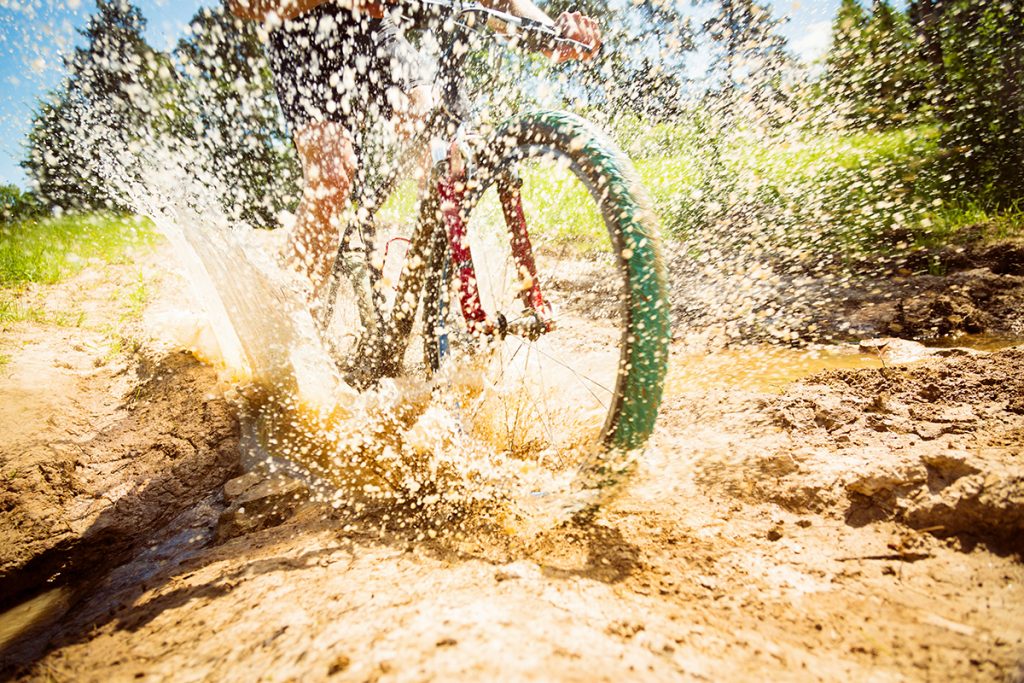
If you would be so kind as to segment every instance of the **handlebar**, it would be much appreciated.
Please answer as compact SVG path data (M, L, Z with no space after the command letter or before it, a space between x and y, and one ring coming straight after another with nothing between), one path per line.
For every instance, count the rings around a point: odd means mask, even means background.
M564 48L570 48L580 51L587 52L593 49L590 45L574 40L562 37L554 26L487 7L477 2L461 2L457 0L398 0L392 4L409 11L414 23L426 23L432 20L452 18L483 16L488 20L494 19L504 25L512 38L519 38L525 47L530 50L555 52ZM471 28L473 23L468 22Z

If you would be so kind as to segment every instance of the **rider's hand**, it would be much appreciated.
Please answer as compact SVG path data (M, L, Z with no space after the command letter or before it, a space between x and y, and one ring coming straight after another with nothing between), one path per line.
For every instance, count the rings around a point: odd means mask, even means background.
M577 12L563 12L555 22L555 28L559 31L560 37L580 42L590 46L589 51L570 45L564 46L554 52L553 57L557 63L573 60L588 60L595 56L601 47L601 30L595 19Z
M385 6L396 4L397 0L339 0L340 5L355 12L369 16L375 19L382 19L386 10Z

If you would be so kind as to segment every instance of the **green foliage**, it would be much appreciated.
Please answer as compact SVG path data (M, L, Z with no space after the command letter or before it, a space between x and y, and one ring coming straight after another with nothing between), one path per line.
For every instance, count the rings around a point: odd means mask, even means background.
M1024 5L1018 2L1004 2L993 0L948 0L942 4L938 32L940 49L943 57L941 68L933 68L933 78L941 95L935 102L937 117L943 124L942 145L947 152L946 165L950 188L954 192L977 192L1004 207L1024 198Z
M843 0L832 25L832 44L826 59L826 80L833 100L842 103L851 103L856 101L863 90L864 66L867 60L864 36L870 17L858 0Z
M885 0L876 0L868 14L856 0L843 0L833 27L833 48L828 56L825 83L833 101L856 127L901 127L910 122L934 122L940 129L938 160L945 172L940 174L949 197L974 194L1005 208L1024 197L1024 20L1024 4L1002 0L912 0L904 13Z
M0 185L0 224L7 223L36 215L41 211L38 202L33 194L23 192L17 187L13 185Z
M878 132L853 133L844 136L808 134L802 137L756 138L740 130L726 135L703 114L696 113L670 130L651 129L648 140L634 139L634 146L658 147L659 152L636 160L636 165L667 231L677 238L698 243L702 248L727 250L754 244L774 255L826 265L848 263L870 254L893 253L913 246L930 231L944 196L941 180L939 133L935 127L920 127Z
M707 102L718 117L724 121L739 119L747 121L759 121L766 125L776 125L789 118L790 98L787 85L787 74L791 72L795 62L787 49L787 41L780 31L785 20L774 17L768 4L754 0L698 0L698 4L710 5L713 9L711 17L704 23L704 32L712 40L711 78L713 85Z
M223 6L200 9L192 19L190 35L179 42L175 52L184 73L181 95L183 114L178 126L182 135L202 151L197 157L207 166L202 170L214 179L222 206L235 218L266 227L276 226L279 211L296 203L301 172L278 106L271 73L254 23L236 18Z
M153 243L155 234L151 226L137 219L108 214L68 214L58 217L30 219L19 222L0 225L0 287L11 287L31 283L52 284L76 273L90 263L123 263L130 249L144 247Z
M964 242L983 242L1024 236L1024 201L1015 202L1007 206L1000 206L970 198L963 198L958 200L944 203L936 207L929 217L930 224L927 230L918 233L916 242L919 246L930 247L939 247Z
M167 58L153 50L143 39L145 21L138 9L124 0L97 0L97 10L80 33L85 43L64 60L68 76L61 85L39 104L28 140L28 155L22 164L35 186L36 193L44 203L66 209L79 208L118 207L121 201L105 176L114 158L123 164L126 150L164 124L163 108L173 96L173 84Z
M843 115L856 125L886 128L900 126L915 118L926 99L926 73L918 57L916 41L908 17L885 0L876 0L869 14L857 0L844 0L833 23L833 45L826 59L826 86L831 101Z

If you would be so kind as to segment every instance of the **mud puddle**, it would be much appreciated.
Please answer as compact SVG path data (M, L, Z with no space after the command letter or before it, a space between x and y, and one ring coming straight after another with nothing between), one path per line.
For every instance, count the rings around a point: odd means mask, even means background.
M666 396L672 396L694 391L737 388L760 392L780 392L791 383L820 371L836 369L857 369L882 367L878 354L862 351L855 345L821 346L810 349L789 348L766 345L757 345L731 349L724 349L709 353L703 350L689 351L680 347L673 356L665 386Z
M5 481L1 578L9 580L33 558L76 558L74 563L49 565L36 576L60 574L77 580L53 592L5 591L34 599L6 612L1 676L21 680L752 680L865 680L1006 680L1024 663L1024 571L1013 538L1024 537L1022 350L987 353L930 348L896 340L798 350L771 346L711 350L675 343L666 402L651 447L610 501L591 517L543 529L514 518L465 518L427 525L393 506L332 509L283 490L291 505L269 523L218 536L238 472L238 429L214 374L184 354L147 347L129 361L95 363L107 353L81 341L82 331L17 330L31 359L69 399L54 407L43 392L19 399L24 409L0 456L21 473ZM0 389L19 377L16 355Z
M0 651L5 651L17 643L47 628L66 614L75 602L76 591L70 587L62 586L46 591L0 614Z
M740 389L756 392L779 393L793 383L817 373L833 370L878 369L922 361L930 358L974 352L993 352L1013 347L1024 342L1020 337L1003 334L964 335L935 342L931 345L895 338L866 339L858 343L836 344L815 344L798 347L756 344L709 350L698 344L675 343L665 387L666 396L716 389Z

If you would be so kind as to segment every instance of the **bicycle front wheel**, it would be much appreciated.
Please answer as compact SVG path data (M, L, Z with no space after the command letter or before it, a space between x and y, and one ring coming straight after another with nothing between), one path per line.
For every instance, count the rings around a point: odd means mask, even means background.
M466 428L491 440L500 450L512 456L571 466L595 446L626 451L641 447L652 432L661 399L670 338L666 280L660 253L657 220L627 158L606 138L580 117L560 112L535 112L506 123L478 156L460 203L464 235L447 234L446 248L437 249L424 299L427 364L482 371L458 401ZM475 301L466 302L467 286L474 292Z

